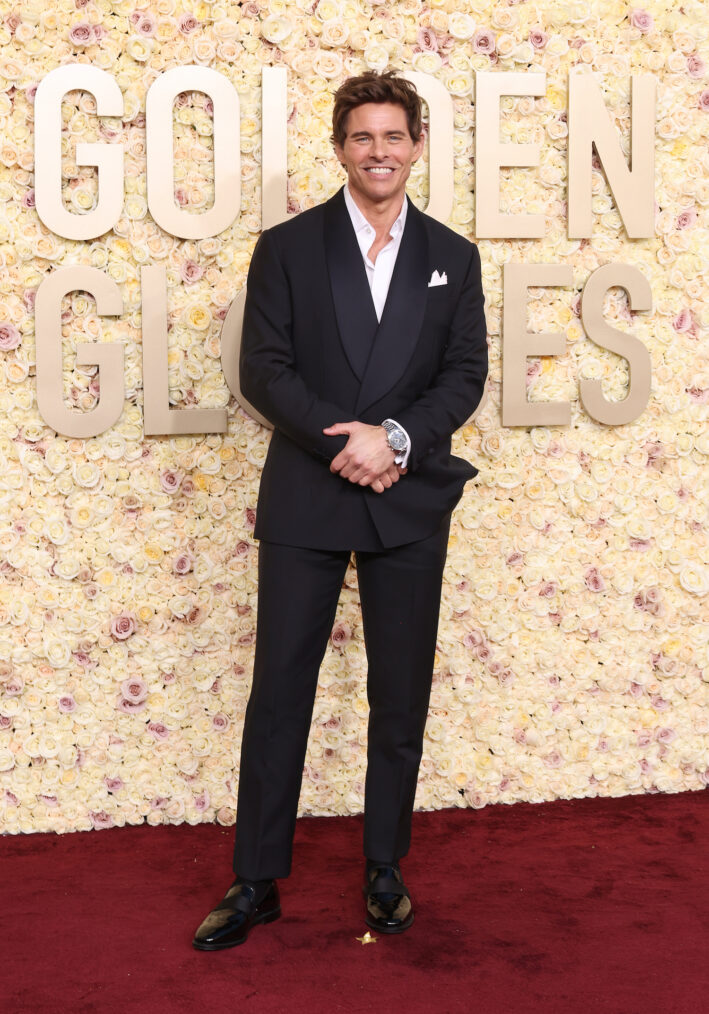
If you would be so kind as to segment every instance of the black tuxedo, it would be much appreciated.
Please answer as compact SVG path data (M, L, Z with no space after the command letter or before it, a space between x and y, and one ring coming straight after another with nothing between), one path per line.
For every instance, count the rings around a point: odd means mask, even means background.
M255 534L258 539L314 548L370 549L408 543L430 535L459 500L466 481L478 473L471 464L450 454L450 435L466 421L481 400L487 369L487 349L479 255L476 246L420 211L409 201L405 226L382 318L378 324L362 258L341 190L331 200L261 234L249 271L242 343L240 383L244 395L275 427L261 482ZM327 467L348 438L325 436L322 428L353 419L376 425L391 417L403 426L413 441L408 474L381 495L343 480ZM427 287L434 271L447 274L447 285ZM381 543L372 540L372 522Z
M244 396L275 426L261 480L255 534L260 539L258 624L253 686L245 721L241 760L234 869L251 880L286 876L318 671L333 623L338 596L351 551L356 551L367 656L370 713L365 801L365 855L386 862L406 854L429 695L450 515L475 467L450 453L450 436L472 414L482 395L487 371L487 346L479 255L476 246L408 204L406 222L382 317L378 322L359 246L341 189L331 200L263 233L255 249L248 276L239 378ZM325 436L323 429L337 422L379 423L394 418L412 438L407 474L380 495L331 473L328 467L348 438ZM447 276L447 284L428 287L434 271Z

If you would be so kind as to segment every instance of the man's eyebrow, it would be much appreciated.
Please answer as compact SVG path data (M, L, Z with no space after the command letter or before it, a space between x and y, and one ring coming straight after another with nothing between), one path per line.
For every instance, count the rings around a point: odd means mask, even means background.
M362 130L354 131L349 135L351 138L363 136L372 136L371 132L366 130ZM405 131L395 128L390 130L385 130L384 133L390 135L394 135L405 136Z

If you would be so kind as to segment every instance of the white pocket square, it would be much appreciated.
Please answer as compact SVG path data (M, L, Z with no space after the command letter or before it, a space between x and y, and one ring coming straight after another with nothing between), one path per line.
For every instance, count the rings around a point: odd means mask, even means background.
M434 270L431 277L427 287L440 286L447 284L447 275L444 271L441 275L437 270Z

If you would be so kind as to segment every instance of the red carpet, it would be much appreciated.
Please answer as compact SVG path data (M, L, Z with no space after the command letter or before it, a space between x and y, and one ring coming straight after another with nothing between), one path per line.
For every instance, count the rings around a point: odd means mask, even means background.
M255 928L244 946L218 953L195 952L190 943L193 930L231 883L232 830L213 825L125 828L64 835L9 836L2 839L2 937L0 1003L2 1011L56 1014L166 1012L287 1014L372 1011L496 1014L702 1014L709 1009L709 795L702 793L566 801L415 814L413 850L402 866L416 905L416 923L406 934L363 946L356 938L364 934L361 893L361 817L299 819L293 874L281 884L284 916L269 926Z

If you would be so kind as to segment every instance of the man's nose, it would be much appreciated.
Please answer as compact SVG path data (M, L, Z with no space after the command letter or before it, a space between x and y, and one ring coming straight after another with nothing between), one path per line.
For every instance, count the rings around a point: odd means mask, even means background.
M374 137L372 144L372 155L377 159L384 159L386 156L386 148L385 139L381 137Z

